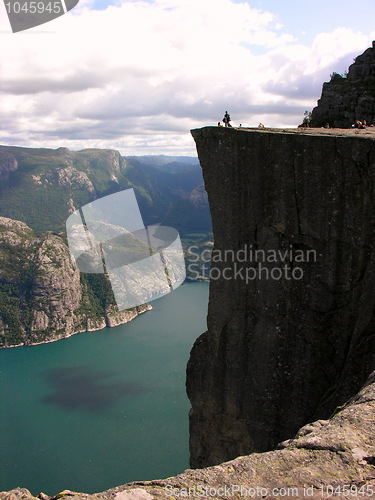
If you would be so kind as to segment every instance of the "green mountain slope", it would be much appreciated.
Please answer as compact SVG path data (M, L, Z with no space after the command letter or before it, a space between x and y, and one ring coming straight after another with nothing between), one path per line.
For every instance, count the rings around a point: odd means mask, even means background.
M67 337L75 333L96 330L128 321L150 307L146 305L124 311L117 311L110 283L104 275L81 274L72 263L69 250L61 237L51 233L38 235L23 222L0 217L0 347L19 345L28 345Z
M199 163L188 164L186 157L179 163L173 156L171 161L167 161L165 157L134 157L124 158L117 151L109 150L90 149L79 151L71 151L66 148L50 149L36 149L16 147L0 146L0 216L23 221L38 233L49 230L58 232L65 230L65 222L70 213L85 204L96 199L127 188L134 188L144 221L146 225L160 222L177 200L188 198L193 190L203 182ZM179 217L190 216L181 212ZM170 172L167 165L173 165ZM176 164L184 166L180 170Z
M73 266L66 243L65 223L71 213L82 206L101 197L129 188L134 188L145 226L161 222L179 230L185 247L205 238L211 229L208 205L205 200L200 165L184 158L179 162L177 158L147 157L145 161L133 157L124 159L117 151L92 149L73 152L66 148L40 149L0 146L0 347L42 342L59 339L81 331L88 331L122 323L136 316L140 310L117 311L110 283L104 275L82 274Z

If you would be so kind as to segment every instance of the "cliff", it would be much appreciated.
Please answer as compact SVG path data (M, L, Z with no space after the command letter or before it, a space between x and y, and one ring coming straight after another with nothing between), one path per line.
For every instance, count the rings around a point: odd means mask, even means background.
M0 347L35 344L65 338L75 333L96 330L109 326L115 326L129 321L145 310L152 309L148 304L132 310L118 311L115 305L109 282L102 276L80 275L79 271L73 266L68 248L60 236L50 233L37 235L23 222L0 217Z
M192 407L190 418L191 466L198 467L217 464L241 455L273 449L278 443L293 436L306 423L319 419L326 419L358 391L375 367L375 273L374 258L375 212L374 208L375 152L375 134L347 132L339 136L335 131L311 130L305 132L207 127L191 131L195 140L209 198L215 243L212 262L207 331L196 342L192 350L187 371L187 391Z
M325 126L327 122L331 127L339 127L348 128L358 120L362 121L366 120L368 125L375 124L375 40L372 47L367 49L364 53L355 58L354 63L350 66L346 76L336 73L332 73L330 82L324 82L321 97L318 101L318 106L313 109L311 119L311 126L316 127Z
M332 498L375 498L375 396L374 347L374 197L375 135L365 131L304 130L292 131L207 128L193 131L202 165L212 213L215 239L207 332L198 339L192 351L188 369L187 388L192 403L191 424L191 450L193 466L228 460L232 456L234 460L202 469L188 470L176 477L160 480L135 482L92 495L66 490L54 496L53 500L145 500L175 498L311 498L325 500ZM0 494L0 500L36 500L27 489L19 488ZM260 268L264 269L257 279L249 269ZM276 450L259 453L255 452L275 447L282 440ZM48 496L42 493L36 498L48 500ZM278 278L280 266L284 271L282 278Z

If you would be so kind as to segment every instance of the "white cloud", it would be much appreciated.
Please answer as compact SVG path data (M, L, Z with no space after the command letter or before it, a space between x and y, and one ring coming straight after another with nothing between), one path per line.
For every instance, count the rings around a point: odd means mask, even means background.
M133 154L149 152L194 153L194 146L188 131L193 127L217 123L226 108L230 111L235 124L257 125L259 121L272 126L296 125L301 121L304 110L312 107L319 96L322 83L332 71L344 71L353 58L368 47L375 34L356 33L347 28L338 28L331 33L318 34L310 48L296 43L292 35L284 32L273 14L250 8L248 3L235 3L231 0L154 0L153 2L125 1L101 11L90 10L90 2L82 3L68 14L52 22L25 33L2 35L6 42L0 45L0 74L1 123L7 127L0 136L1 143L54 147L111 147ZM252 48L259 45L264 53L257 55Z

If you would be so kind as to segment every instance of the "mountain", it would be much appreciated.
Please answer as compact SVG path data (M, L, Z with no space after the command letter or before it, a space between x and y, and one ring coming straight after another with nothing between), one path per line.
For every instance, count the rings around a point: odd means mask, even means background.
M182 234L206 233L210 233L212 230L211 220L207 195L203 184L200 184L192 190L187 198L179 199L172 202L162 220L163 225L174 227Z
M186 157L134 157L124 158L117 151L90 149L75 152L66 148L40 149L0 146L0 346L37 343L60 338L77 332L112 326L135 317L138 311L117 312L110 283L104 275L78 273L73 266L66 243L65 223L70 214L78 208L101 197L129 188L134 188L145 226L166 221L179 231L186 246L205 237L211 228L208 204L195 202L199 198L204 198L202 173L197 159ZM199 274L188 274L190 278Z
M149 155L151 156L127 156L125 157L129 162L136 161L140 164L151 166L158 169L166 172L173 173L190 170L200 170L199 161L197 157L183 156Z
M50 149L40 149L0 146L0 216L23 221L38 233L45 231L64 231L66 219L74 210L91 201L124 189L134 188L143 218L146 225L160 222L175 201L188 198L193 190L203 182L201 171L197 159L184 157L178 163L175 156L170 161L165 157L123 157L116 151L111 150L89 149L75 152L66 148ZM189 213L180 213L181 218L189 217ZM156 168L172 164L174 168ZM184 166L180 169L176 167L176 163ZM206 217L209 207L204 207Z
M136 159L126 159L127 165L125 176L139 194L147 192L149 203L146 205L145 200L141 200L140 206L149 218L150 222L156 222L155 217L162 218L173 202L182 199L188 198L193 190L199 185L203 183L202 173L199 164L193 168L183 169L179 171L166 171L149 164L145 164Z
M175 477L135 482L92 495L65 490L52 497L39 493L38 500L120 500L187 497L240 498L374 498L375 434L375 274L374 207L375 165L375 132L328 130L256 130L208 128L193 131L203 169L212 211L216 258L213 262L217 275L210 285L208 330L198 338L191 352L187 373L187 391L192 404L190 412L191 463L198 467L214 463L219 465L187 471ZM9 492L0 492L0 500L37 500L28 490L16 488ZM250 279L256 266L263 263L263 278ZM282 258L298 276L288 280ZM190 202L201 203L199 189ZM14 170L14 162L7 158L8 171ZM271 273L282 266L285 275ZM260 251L258 259L249 250ZM271 452L254 452L275 447ZM238 263L236 280L232 272ZM262 255L270 257L262 263ZM314 258L306 260L311 251Z
M23 222L0 217L0 347L35 344L65 338L76 333L101 329L107 326L115 326L129 321L142 312L152 308L146 305L124 311L117 310L110 283L104 275L80 274L72 262L69 249L61 237L50 232L38 235Z
M190 469L174 477L128 483L94 495L65 490L51 497L41 492L36 498L25 488L0 493L1 500L144 500L175 498L309 498L374 498L375 422L374 321L374 137L356 135L350 131L344 136L319 131L309 134L298 131L251 131L211 127L193 132L201 158L212 211L216 254L227 257L212 262L221 274L211 282L207 332L198 338L192 350L188 368L187 388L192 404L190 415L191 450L194 463L199 467L208 462L219 464L213 467ZM265 279L247 280L231 276L231 251L242 250L245 243L259 250L287 250L291 247L297 251L317 250L317 261L293 261L293 270L302 267L306 278L297 280ZM250 269L249 260L243 252L238 254L238 264ZM270 441L275 448L264 453L253 453L254 448L269 446ZM272 259L264 265L268 273L279 264Z

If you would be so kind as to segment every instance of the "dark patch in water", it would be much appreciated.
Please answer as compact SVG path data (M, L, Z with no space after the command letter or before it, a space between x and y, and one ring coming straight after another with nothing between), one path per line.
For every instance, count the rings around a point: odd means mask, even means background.
M94 369L88 366L74 366L70 367L51 369L45 372L43 376L49 385L52 392L42 398L43 403L53 404L65 410L94 412L106 409L112 406L121 398L141 393L142 389L140 385L133 383L129 383L119 382L113 379L119 374L111 371Z

